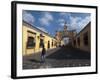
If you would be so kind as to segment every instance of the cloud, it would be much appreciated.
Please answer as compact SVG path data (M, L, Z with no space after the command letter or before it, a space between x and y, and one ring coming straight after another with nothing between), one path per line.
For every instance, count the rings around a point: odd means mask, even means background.
M78 24L80 28L81 29L85 27L91 20L90 16L86 16L83 20L81 20Z
M49 25L52 20L53 22L53 15L52 17L51 13L47 12L44 12L42 17L40 18L39 19L40 23L43 25L48 26Z
M64 26L65 20L63 19L59 19L58 22L60 26Z
M67 16L65 17L70 16L71 16L71 13L61 12L60 15L63 16Z
M73 30L73 29L77 31L78 33L80 31L91 21L90 16L90 15L85 14L87 15L83 14L86 16L82 17L82 15L80 16L76 15L76 16L71 15L71 13L67 13L63 12L64 13L60 13L60 16L62 16L62 18L58 20L59 25L62 27L63 27L66 20L67 24L65 25L67 25L69 30Z
M63 19L59 19L58 22L65 22L65 20Z
M63 18L58 20L60 26L64 26L64 23L66 20L68 28L70 30L74 29L78 32L84 28L91 20L90 18L90 14L78 14L80 15L71 13L62 12L61 14L60 12L60 16Z
M63 16L61 15L66 15L66 13L65 12L61 12L60 15Z
M69 13L65 12L67 13L63 12L59 14L61 17L65 19L69 19L69 18L71 15L71 13L67 12Z
M90 16L86 16L84 19L80 17L70 17L70 29L76 29L77 33L78 32L81 30L91 21Z
M23 11L22 15L22 19L27 22L31 24L33 24L35 21L34 15L33 17L32 14L26 11Z
M61 19L58 20L60 26L64 26L64 25L66 21L67 26L69 26L69 21L70 23L69 18L71 17L71 13L62 12L58 14L61 16Z
M81 20L82 20L81 17L74 17L70 16L70 26L74 28L77 28L78 25Z
M59 19L58 22L58 23L60 26L60 28L63 28L65 23L66 22L66 25L69 26L70 26L70 24L65 21L67 20L63 19Z

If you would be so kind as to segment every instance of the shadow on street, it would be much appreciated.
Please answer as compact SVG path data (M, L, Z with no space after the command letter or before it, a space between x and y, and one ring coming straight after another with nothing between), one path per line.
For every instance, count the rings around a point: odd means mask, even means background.
M86 52L72 47L66 47L68 46L64 47L63 47L57 51L52 54L46 57L49 59L90 59L90 55L91 56L89 52Z
M29 61L37 63L41 63L41 61L34 59L29 59Z
M85 66L90 66L91 64L91 54L88 52L83 51L72 47L66 46L64 47L60 47L59 49L55 49L47 51L45 60L44 64L42 61L41 63L41 56L40 58L41 52L37 54L27 55L29 56L23 56L23 69L33 69L48 68L52 68L67 67L78 67L82 66L80 67Z

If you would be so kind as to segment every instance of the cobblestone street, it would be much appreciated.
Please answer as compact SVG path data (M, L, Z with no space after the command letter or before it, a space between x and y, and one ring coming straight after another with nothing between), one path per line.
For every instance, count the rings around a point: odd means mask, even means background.
M78 67L82 66L80 67L85 66L89 66L91 65L90 62L91 64L90 57L91 56L90 53L83 51L70 47L60 47L55 49L49 50L48 50L46 54L46 58L44 63L41 63L40 53L30 55L26 56L23 56L23 69L32 69L47 68L51 68L66 67Z

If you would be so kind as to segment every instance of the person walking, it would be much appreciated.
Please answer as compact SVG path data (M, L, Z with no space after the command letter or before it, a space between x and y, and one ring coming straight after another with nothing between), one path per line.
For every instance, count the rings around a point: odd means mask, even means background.
M41 62L45 62L45 60L46 50L44 46L43 45L41 56Z

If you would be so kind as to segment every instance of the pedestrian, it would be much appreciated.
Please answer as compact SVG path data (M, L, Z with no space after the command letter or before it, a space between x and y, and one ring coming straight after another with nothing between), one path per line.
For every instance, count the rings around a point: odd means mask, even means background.
M43 45L41 56L41 62L45 62L45 60L46 50L44 46Z

